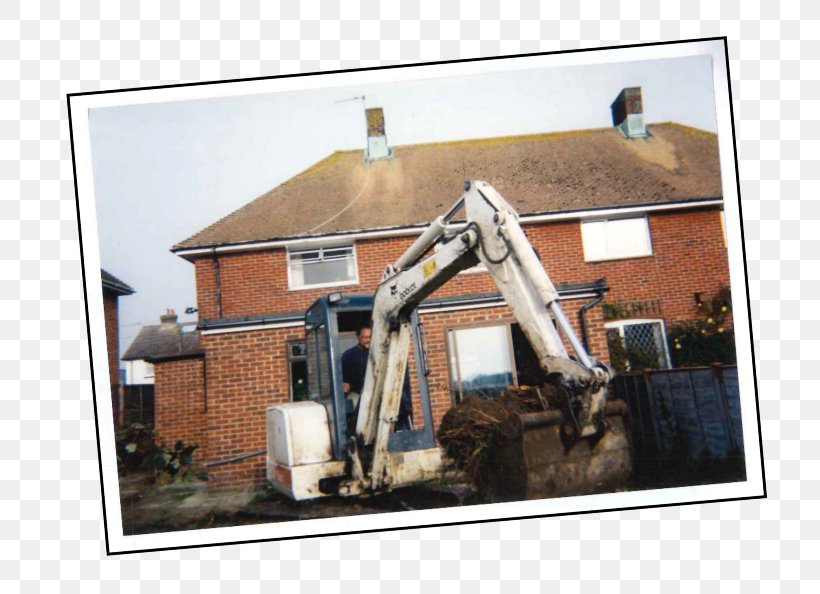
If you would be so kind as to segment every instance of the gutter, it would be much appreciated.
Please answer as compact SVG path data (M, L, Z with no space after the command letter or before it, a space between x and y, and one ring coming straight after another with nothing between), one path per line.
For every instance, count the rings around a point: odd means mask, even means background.
M246 331L304 326L304 311L215 319L200 319L197 328L203 336ZM489 292L478 294L450 297L427 298L418 307L419 313L431 313L487 307L504 306L506 303L499 292ZM556 288L561 299L595 298L609 290L604 279L600 278L593 282L570 284L558 284Z

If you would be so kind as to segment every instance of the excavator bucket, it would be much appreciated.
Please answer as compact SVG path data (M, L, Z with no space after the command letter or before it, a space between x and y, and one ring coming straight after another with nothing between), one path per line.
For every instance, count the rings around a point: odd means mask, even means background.
M570 445L562 439L563 414L557 410L512 414L500 428L492 450L492 464L497 470L489 487L491 498L495 501L507 501L584 495L624 490L631 473L631 453L624 422L626 407L622 401L610 401L607 406L607 429L600 437L579 440Z
M623 401L615 400L607 402L605 430L600 435L571 442L562 436L566 425L563 411L533 397L538 389L508 390L500 397L493 399L469 398L446 414L437 435L450 461L472 479L484 498L493 501L509 501L585 495L626 489L632 470L631 451L624 420L628 408Z

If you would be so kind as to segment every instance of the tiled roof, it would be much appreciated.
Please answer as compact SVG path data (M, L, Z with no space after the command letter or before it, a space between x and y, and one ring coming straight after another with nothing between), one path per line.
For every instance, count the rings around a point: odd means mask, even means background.
M482 179L493 185L521 214L548 213L715 198L722 197L717 135L673 123L648 125L650 137L627 139L616 128L401 146L393 147L393 158L366 163L363 150L337 152L231 214L175 246L173 250L247 243L292 237L420 225L436 219L460 196L465 179Z
M142 359L151 361L199 356L204 354L204 349L200 346L198 334L194 332L183 332L182 325L175 323L165 323L161 324L143 327L121 358L125 361Z
M102 288L113 291L119 295L129 295L135 293L135 290L103 269L101 269Z

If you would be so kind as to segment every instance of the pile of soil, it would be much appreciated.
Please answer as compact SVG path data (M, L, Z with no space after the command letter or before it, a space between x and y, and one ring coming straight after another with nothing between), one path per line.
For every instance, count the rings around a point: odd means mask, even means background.
M489 399L472 396L468 396L459 404L448 411L443 418L437 434L438 439L452 464L467 475L481 493L488 494L496 471L494 461L494 448L503 437L504 427L514 415L560 408L565 396L562 388L548 384L537 387L511 387L503 391L498 397Z

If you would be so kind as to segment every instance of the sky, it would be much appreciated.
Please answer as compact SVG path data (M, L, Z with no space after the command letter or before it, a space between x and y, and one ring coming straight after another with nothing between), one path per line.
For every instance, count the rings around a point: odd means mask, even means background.
M143 326L156 324L166 309L175 309L181 321L196 321L196 314L184 315L185 308L196 307L194 265L170 252L170 248L338 150L364 149L366 132L363 106L384 109L387 140L391 146L430 142L607 127L612 126L610 105L623 87L642 86L645 122L673 121L706 130L717 132L711 58L707 55L680 58L609 64L546 68L393 83L342 86L334 88L98 108L88 111L101 267L135 289L136 294L120 298L120 346L122 354Z

